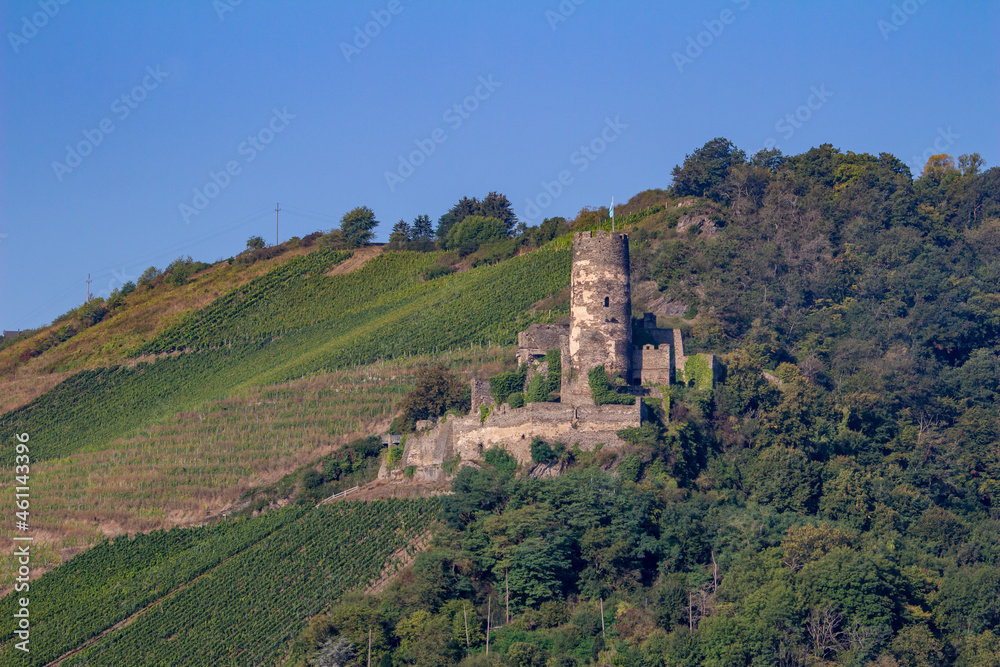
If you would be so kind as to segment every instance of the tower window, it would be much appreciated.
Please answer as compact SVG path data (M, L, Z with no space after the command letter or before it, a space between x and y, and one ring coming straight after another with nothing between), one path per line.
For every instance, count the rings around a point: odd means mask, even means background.
M604 300L604 307L609 307L609 297L606 296Z

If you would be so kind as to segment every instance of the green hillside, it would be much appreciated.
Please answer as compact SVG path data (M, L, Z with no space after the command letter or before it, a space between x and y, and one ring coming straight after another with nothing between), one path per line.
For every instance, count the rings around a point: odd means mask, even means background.
M438 500L330 504L314 509L290 508L256 519L222 523L211 528L176 530L106 543L73 560L71 564L31 584L32 624L30 659L25 663L11 643L12 632L6 631L0 640L6 643L0 655L5 664L44 665L126 618L130 623L92 643L63 663L67 665L239 665L268 663L285 654L291 640L297 636L303 620L323 609L328 600L377 577L391 556L427 529L437 512ZM14 597L6 597L0 604L8 619L14 614Z
M458 474L445 500L337 505L308 510L307 484L331 484L341 468L308 460L282 482L298 505L245 520L103 543L37 580L38 636L52 643L39 665L152 603L136 620L89 645L64 664L302 664L326 641L365 648L371 631L378 664L643 665L1000 665L1000 507L1000 168L984 170L978 156L933 156L918 179L895 156L845 153L826 144L794 157L767 150L751 156L716 138L675 167L671 188L641 192L614 213L629 230L635 316L648 307L685 332L688 350L718 353L725 372L713 389L672 386L663 401L648 401L651 424L620 434L631 444L621 452L581 452L568 443L534 443L533 455L565 470L555 479L534 479L501 452ZM130 350L158 360L83 370L0 420L3 437L30 431L33 465L53 476L82 462L128 473L95 504L124 501L129 481L158 450L204 463L215 445L232 466L291 458L298 449L326 453L362 429L381 430L420 369L439 359L459 375L508 369L516 333L530 323L564 316L570 258L568 232L607 224L607 209L585 209L571 221L559 219L441 253L429 239L394 235L393 246L350 273L329 274L347 255L328 249L302 254L176 318ZM401 545L431 525L431 514L441 519L430 547L389 589L369 596L357 591ZM143 487L144 499L199 493L212 477L190 476L174 495ZM462 202L441 219L457 226Z
M311 373L368 363L380 358L431 352L458 344L497 342L509 344L528 323L549 315L531 312L530 306L568 284L569 251L546 249L487 266L425 282L419 273L437 260L433 254L387 253L348 275L326 276L322 273L343 256L325 250L299 258L221 298L158 337L140 352L156 352L190 348L193 352L166 357L150 363L81 371L28 405L0 417L0 433L9 438L16 432L45 433L32 452L35 461L101 449L117 438L130 437L145 425L213 399L221 399L245 388L287 381Z

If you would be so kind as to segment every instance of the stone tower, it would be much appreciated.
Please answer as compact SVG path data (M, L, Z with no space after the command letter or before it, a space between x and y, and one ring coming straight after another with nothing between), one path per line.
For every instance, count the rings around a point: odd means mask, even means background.
M569 360L568 378L564 378L564 396L576 403L593 403L588 381L588 371L599 365L604 365L609 375L616 373L630 381L631 343L631 311L629 250L627 235L601 231L575 233L573 241L571 283L571 319L568 343Z

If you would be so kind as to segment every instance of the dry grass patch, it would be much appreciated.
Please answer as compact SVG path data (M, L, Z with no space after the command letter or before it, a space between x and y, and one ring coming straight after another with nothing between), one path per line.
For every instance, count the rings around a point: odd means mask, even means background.
M308 254L316 247L292 249L273 259L259 262L246 267L219 262L195 275L188 284L180 287L161 285L155 289L137 288L128 298L126 307L111 317L81 332L37 357L21 362L20 356L32 346L32 341L48 335L59 328L61 324L44 328L32 336L0 351L0 390L4 391L0 404L0 413L19 408L44 393L78 370L128 363L132 352L156 337L160 332L178 322L192 312L205 307L223 295L296 257Z

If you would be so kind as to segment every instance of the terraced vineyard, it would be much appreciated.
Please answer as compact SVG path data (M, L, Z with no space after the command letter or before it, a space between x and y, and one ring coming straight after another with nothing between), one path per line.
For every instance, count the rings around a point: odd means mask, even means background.
M141 348L140 352L158 352L185 347L199 348L252 341L262 341L289 330L295 330L316 322L313 317L325 310L321 305L324 299L331 297L330 288L334 287L340 294L349 280L332 280L323 274L352 255L348 252L320 250L298 258L232 291L163 332L155 339Z
M104 533L146 531L201 521L239 499L242 493L255 486L270 483L329 452L354 437L378 432L388 425L396 398L412 388L414 372L420 367L440 360L465 377L484 364L497 363L504 349L471 347L451 350L435 357L411 356L362 367L317 374L284 383L249 389L229 398L204 402L191 411L178 412L128 438L112 441L108 447L40 461L33 465L33 526L49 535L44 543L36 543L35 566L48 567L60 564L59 552L68 553L98 541ZM12 586L12 572L3 569L0 587ZM0 538L0 549L10 545L9 539Z
M32 655L39 654L43 662L72 650L103 631L264 538L278 528L297 518L295 511L273 513L254 520L235 520L208 527L159 531L138 535L133 539L122 536L78 556L71 564L56 570L30 583ZM0 660L12 665L11 656L18 655L7 646L0 654ZM13 609L13 596L0 600L0 610Z
M239 665L273 663L303 629L309 617L319 612L342 592L376 579L390 556L427 530L440 508L437 498L413 501L339 502L312 509L290 508L255 519L144 536L133 542L121 539L104 544L32 583L32 651L27 657L18 653L18 664L41 665L59 657L93 637L100 637L66 660L63 665ZM13 634L1 635L0 664L14 664ZM14 611L12 595L0 601L0 612L10 619ZM131 621L103 635L99 634L125 618Z
M409 389L411 365L469 349L468 364L481 364L482 346L514 343L517 332L530 324L562 313L533 310L531 305L560 291L569 281L570 251L555 245L499 263L424 282L420 274L438 260L437 253L383 253L352 273L326 275L346 255L323 250L289 260L276 269L228 293L161 334L144 350L162 353L156 361L80 371L21 408L0 416L0 439L24 432L31 434L33 523L46 537L39 542L37 567L49 567L107 534L190 524L227 505L252 485L269 483L353 436L375 432L387 425L394 397ZM11 584L12 568L0 567L0 587ZM384 377L370 378L373 361L388 371ZM12 466L11 449L0 451L0 465ZM0 549L11 545L9 528L0 538Z
M122 363L132 353L156 337L163 327L169 327L178 319L183 320L185 311L203 308L242 285L304 255L315 252L316 248L297 247L273 258L246 266L236 263L218 262L182 286L161 285L155 289L140 288L130 293L127 307L92 327L85 329L65 342L26 363L20 357L30 347L34 337L18 341L0 351L0 383L6 395L22 393L32 396L41 393L25 387L25 380L39 378L38 384L44 387L51 372L61 373ZM39 330L37 335L44 336L59 329L61 322ZM21 401L11 402L11 396L4 395L3 405L21 405Z
M32 452L35 461L105 448L116 439L134 437L144 425L161 423L175 413L192 410L207 400L221 400L253 387L284 382L318 372L359 366L383 359L440 351L455 345L514 342L517 332L533 321L545 319L549 314L530 312L530 305L556 292L569 281L570 252L545 249L504 262L427 282L419 282L415 274L434 256L414 253L386 253L352 274L331 277L314 275L284 282L284 291L275 288L274 300L283 304L285 323L300 323L300 329L261 329L256 309L235 309L224 322L210 327L204 322L220 322L217 315L194 316L178 329L169 331L152 344L158 350L202 345L202 351L167 357L150 364L81 371L26 406L0 417L0 437L9 437L15 432L29 432L39 444ZM228 337L234 331L253 331L235 345ZM311 260L311 255L284 264L277 273ZM226 304L217 302L205 310L215 312ZM314 283L324 286L317 294ZM395 281L393 271L403 277ZM0 457L8 462L9 452Z

